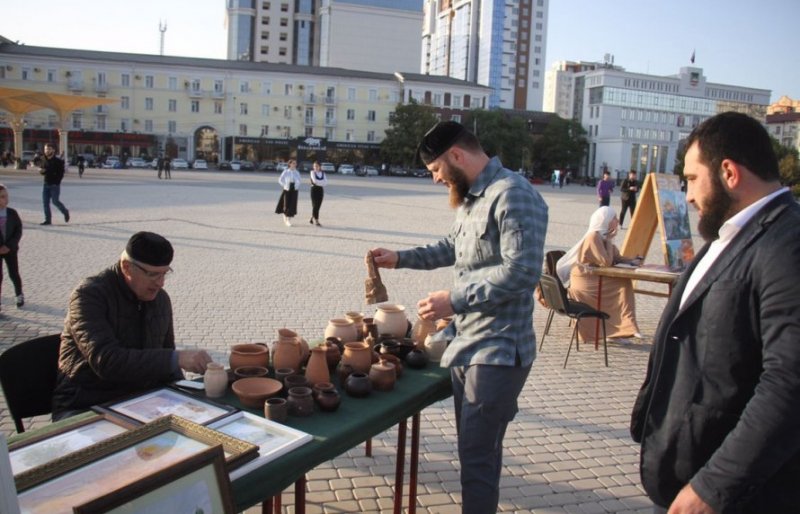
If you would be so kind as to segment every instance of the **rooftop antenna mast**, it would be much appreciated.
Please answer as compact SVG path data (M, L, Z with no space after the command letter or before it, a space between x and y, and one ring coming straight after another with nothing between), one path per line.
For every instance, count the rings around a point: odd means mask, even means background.
M166 21L162 24L161 20L160 22L159 20L160 42L160 55L163 56L164 54L164 45L165 33L167 29L167 25Z

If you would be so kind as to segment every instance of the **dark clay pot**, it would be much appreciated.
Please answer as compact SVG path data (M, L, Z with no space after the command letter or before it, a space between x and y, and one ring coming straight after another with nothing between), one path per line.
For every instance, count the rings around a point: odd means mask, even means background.
M313 415L314 403L312 396L312 390L307 387L294 387L289 389L288 398L288 412L290 416L307 417Z
M371 391L371 383L369 377L366 373L354 372L347 379L345 383L345 391L351 396L357 398L362 398L368 396Z
M341 397L338 391L334 388L332 389L321 390L316 398L316 402L322 411L329 412L333 412L337 410L341 403Z
M406 355L405 360L406 364L410 367L416 369L421 369L427 366L427 357L423 351L418 349L413 349Z

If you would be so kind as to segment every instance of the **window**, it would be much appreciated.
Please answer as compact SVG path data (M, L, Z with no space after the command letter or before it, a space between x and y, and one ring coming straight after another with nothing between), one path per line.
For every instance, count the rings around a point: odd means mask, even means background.
M55 69L49 69L47 72L47 82L55 82L57 73Z
M355 101L356 99L356 88L352 87L349 87L347 91L347 97L348 101Z
M216 79L218 80L214 80L214 93L220 94L219 93L224 93L224 84L222 80Z
M281 18L280 22L280 26L283 27L287 27L288 25L288 18Z
M292 107L290 106L285 106L284 109L284 118L289 119L293 118L292 117Z
M240 84L240 92L242 93L246 93L250 92L249 83L246 81L241 81Z
M310 127L305 127L304 134L307 137L312 137L313 135L313 127L312 127L308 126Z
M150 89L154 88L154 76L152 75L146 75L145 78L145 88L149 88Z
M239 124L239 136L247 136L247 125L245 124Z
M24 80L30 80L31 78L31 68L27 67L23 67L21 73L21 79Z
M122 96L120 99L120 108L123 110L129 110L130 108L130 98L127 96Z
M200 111L200 104L199 100L192 100L191 103L191 112L195 113L199 113Z
M171 90L177 90L178 88L178 81L177 77L169 77L168 82L168 88Z
M348 109L347 112L347 120L354 120L355 118L355 110L353 109Z
M378 93L376 89L370 89L369 92L369 101L374 102L378 100Z
M451 120L456 122L461 123L462 119L462 116L459 114L454 114L451 116Z
M288 36L286 32L281 32L279 35L279 40L282 41L287 41Z
M271 82L262 82L261 87L262 94L267 95L271 95Z
M367 132L367 141L370 142L374 142L375 140L375 131L371 130Z
M80 113L73 113L72 116L72 128L75 129L80 129L82 126L82 114Z
M130 74L124 73L121 76L121 86L124 87L130 87Z
M240 104L240 115L247 115L248 113L248 104L244 102L243 102L241 103Z
M434 93L433 96L433 105L436 106L441 106L442 104L442 94L440 93Z
M353 141L354 139L354 134L352 130L347 130L345 136L345 141Z
M281 12L287 12L289 11L289 7L288 3L282 3L281 6Z
M267 125L262 125L261 128L261 137L267 137L269 134L269 126Z
M367 117L368 121L375 121L376 119L376 114L375 110L368 110Z
M262 104L261 109L261 116L265 117L269 117L271 109L269 104Z
M454 95L453 98L453 104L452 102L453 107L457 108L461 108L462 106L461 96L459 95Z
M285 90L284 94L287 96L292 95L293 91L293 86L294 85L286 83L288 84L285 84Z
M177 132L177 122L173 120L169 120L171 121L168 121L168 131L169 133L173 133Z
M219 101L215 101L214 104L214 114L222 114L223 108L223 103Z
M287 54L287 48L285 47L280 47L279 50L279 55L282 56L286 56Z
M120 130L125 131L126 131L130 128L131 124L130 123L130 119L124 118L120 120Z
M145 98L145 110L148 111L152 111L154 107L154 101L152 97L149 97Z
M95 125L97 130L106 130L106 118L104 117L98 117L100 118L96 118Z
M145 129L144 127L145 132L153 132L153 120L145 120Z

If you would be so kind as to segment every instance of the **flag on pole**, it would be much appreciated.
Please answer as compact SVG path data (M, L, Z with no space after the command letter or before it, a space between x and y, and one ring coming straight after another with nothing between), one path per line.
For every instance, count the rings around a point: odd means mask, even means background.
M695 62L695 51L693 48L693 51L691 55L690 61L693 65Z

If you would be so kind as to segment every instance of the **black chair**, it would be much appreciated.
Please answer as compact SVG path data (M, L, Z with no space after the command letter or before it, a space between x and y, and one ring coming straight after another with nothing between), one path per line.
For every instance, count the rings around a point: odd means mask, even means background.
M13 346L0 355L0 381L7 405L15 424L18 433L23 433L25 430L22 419L51 413L53 394L56 385L60 340L61 334L53 334L29 340Z
M609 318L609 315L581 302L574 301L568 298L566 290L557 275L542 274L540 284L545 299L555 312L576 321L563 367L566 367L573 343L577 340L578 326L583 318L602 319L603 337L603 344L605 360L605 366L608 367L608 359L605 321ZM544 333L539 348L540 352L544 342ZM576 345L576 349L579 350L579 341Z
M545 273L556 277L556 265L559 259L565 255L565 252L561 250L555 250L545 253ZM553 318L554 318L555 311L551 305L547 302L541 289L541 284L537 285L540 298L545 307L549 309L548 315L543 335L546 336L549 332Z

